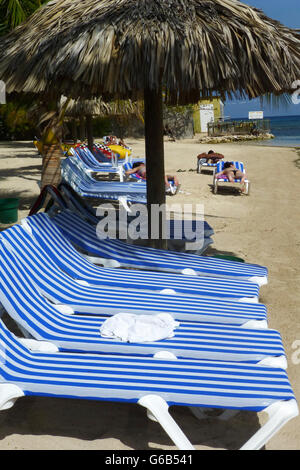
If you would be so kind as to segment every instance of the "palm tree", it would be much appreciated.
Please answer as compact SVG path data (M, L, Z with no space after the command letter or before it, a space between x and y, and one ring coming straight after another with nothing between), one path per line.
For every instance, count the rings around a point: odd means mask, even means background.
M57 106L50 100L47 105L47 109L42 113L41 120L46 123L44 130L42 141L42 151L43 159L41 183L42 187L47 184L58 183L60 179L60 163L61 149L59 143L59 133L63 120L64 110L60 110L60 112L56 112ZM50 0L0 0L0 35L6 34L21 24L33 13Z
M13 29L22 23L36 10L44 3L45 3L49 0L0 0L0 34L6 34L8 31Z

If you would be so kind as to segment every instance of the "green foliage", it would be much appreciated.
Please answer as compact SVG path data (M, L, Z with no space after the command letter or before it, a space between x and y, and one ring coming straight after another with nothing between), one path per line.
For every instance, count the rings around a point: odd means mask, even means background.
M48 0L0 0L0 35L6 34L11 30L21 24L21 23L44 3L47 3Z
M27 108L24 104L20 104L16 102L10 102L5 105L0 105L0 118L2 125L2 130L0 138L4 140L12 139L21 140L33 139L36 132L35 125L28 116L28 112Z
M112 129L111 118L109 117L95 117L97 118L93 118L93 132L94 136L99 137L101 137L110 133L111 133Z

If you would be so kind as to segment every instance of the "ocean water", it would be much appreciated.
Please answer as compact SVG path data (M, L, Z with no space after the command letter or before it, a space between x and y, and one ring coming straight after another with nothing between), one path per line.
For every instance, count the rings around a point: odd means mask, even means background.
M267 117L264 118L270 120L271 133L276 137L269 140L257 142L258 145L272 146L291 147L300 147L300 116L285 116Z

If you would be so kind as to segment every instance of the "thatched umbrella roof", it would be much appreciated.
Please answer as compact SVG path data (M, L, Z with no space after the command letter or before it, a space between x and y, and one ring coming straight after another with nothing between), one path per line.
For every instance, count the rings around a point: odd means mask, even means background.
M110 111L109 104L100 99L94 99L86 100L80 99L74 100L76 99L71 99L68 104L66 109L65 116L72 117L86 116L87 115L98 116L107 115ZM67 99L66 97L62 97L60 103L60 107L64 104Z
M165 102L183 104L197 102L201 95L208 96L217 91L224 95L228 93L251 98L269 93L278 94L292 90L292 83L299 78L300 60L300 34L269 18L262 12L235 0L53 0L41 8L26 22L0 41L0 78L6 82L7 91L43 93L54 90L67 96L86 98L98 96L108 99L112 97L133 98L144 94L145 104L145 123L148 203L164 203L164 182L162 104L162 88L165 93Z
M138 104L129 100L118 100L107 102L101 98L85 99L79 99L71 99L68 104L66 109L65 116L77 117L89 115L94 116L104 116L136 114L140 112L140 108ZM67 98L63 96L60 101L60 108L66 102Z
M87 123L88 140L90 149L93 149L92 116L110 116L136 114L140 116L141 114L139 103L128 100L116 100L108 102L104 101L102 98L82 99L69 99L64 96L62 96L59 104L60 110L68 99L68 103L65 112L65 118L69 119L80 118L80 119L87 118Z
M0 75L6 83L7 91L41 92L55 88L66 95L81 96L119 96L127 98L147 88L158 89L163 84L173 101L188 102L198 101L200 92L206 95L213 91L244 92L251 97L258 96L268 92L278 92L291 89L291 83L298 78L300 62L300 37L298 33L265 16L262 12L234 0L109 0L96 1L88 0L54 0L42 7L24 24L15 30L0 43L1 56Z

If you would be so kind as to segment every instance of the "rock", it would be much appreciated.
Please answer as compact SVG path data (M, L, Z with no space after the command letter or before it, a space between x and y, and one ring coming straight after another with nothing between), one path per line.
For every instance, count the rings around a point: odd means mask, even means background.
M275 136L269 133L265 134L262 134L258 136L248 135L237 135L215 136L209 136L201 137L198 141L198 143L210 144L227 143L245 141L257 141L264 140L273 139Z

